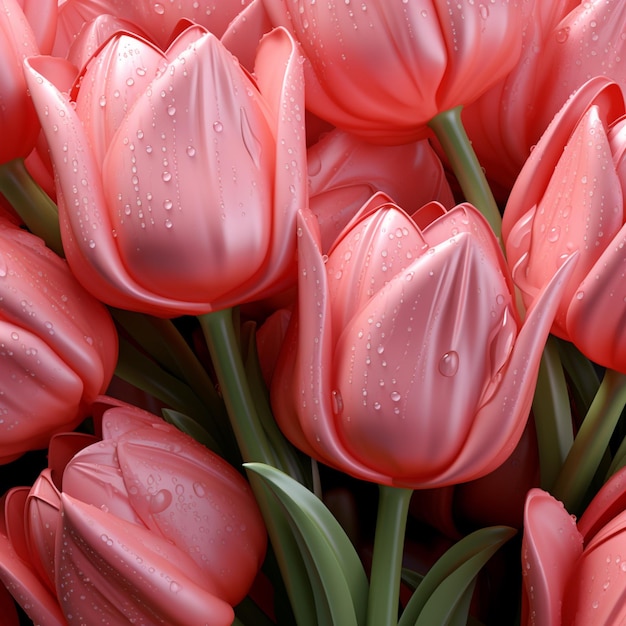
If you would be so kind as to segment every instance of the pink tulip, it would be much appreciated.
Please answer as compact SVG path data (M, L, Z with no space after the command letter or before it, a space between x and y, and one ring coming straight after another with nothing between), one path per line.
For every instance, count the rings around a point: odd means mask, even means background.
M23 579L20 596L16 598L31 617L55 613L55 601L68 622L122 624L132 621L178 625L232 624L234 606L246 596L262 563L267 543L263 521L249 486L234 468L186 435L161 420L137 408L120 403L104 411L102 418L103 440L92 443L71 433L54 437L49 453L55 467L44 470L33 486L7 516L7 532L0 536L0 577L11 590ZM72 448L75 452L63 470L62 459Z
M623 322L625 292L622 277L622 268L625 258L623 244L626 234L623 192L626 188L626 124L618 119L626 110L622 93L616 84L604 78L595 78L583 85L557 115L526 163L512 191L504 212L503 233L509 264L526 303L549 281L564 259L577 249L580 258L567 282L552 330L554 334L573 342L588 357L598 363L622 371L626 371L625 335Z
M165 48L169 44L172 33L180 20L187 19L205 27L218 37L222 35L230 21L238 15L251 0L241 0L234 2L219 2L204 0L185 0L174 2L163 0L159 2L130 2L126 0L67 0L59 4L58 15L58 30L53 52L54 56L65 56L67 50L76 36L88 22L103 15L110 15L133 23L161 47Z
M2 307L0 313L0 373L3 383L0 398L0 462L6 463L27 451L46 447L53 433L74 428L87 416L95 398L105 390L111 380L117 359L117 334L111 318L105 307L82 288L71 273L66 263L46 247L40 239L12 225L0 223L0 296Z
M256 84L213 35L194 25L180 35L165 54L142 39L121 34L113 38L89 64L75 93L75 107L45 76L58 70L58 60L39 56L28 60L26 76L47 136L57 173L62 236L68 262L79 280L101 300L114 306L165 316L202 313L266 296L294 281L295 209L304 203L305 183L302 175L305 156L300 70L294 42L284 30L276 30L264 40L257 57Z
M539 297L522 325L516 313L511 282L502 254L489 226L471 205L459 205L447 213L439 204L426 205L415 221L396 206L375 196L348 226L329 251L322 251L314 218L303 212L299 226L299 310L293 317L272 384L272 402L277 421L287 437L309 455L354 476L384 484L411 487L435 487L470 480L492 471L512 453L524 429L531 403L540 355L564 280L557 277ZM435 214L439 216L422 228L416 226ZM566 263L563 278L571 270Z
M347 2L312 2L296 3L286 0L257 0L263 4L273 24L289 28L301 44L306 59L305 70L307 107L336 126L382 143L405 143L425 136L425 125L438 113L472 102L513 67L520 54L522 33L520 27L523 3L500 0L482 3L452 3L442 0L417 0L409 2L390 2L386 0L371 0L362 4Z
M519 27L522 38L522 50L517 63L506 75L476 100L463 109L462 118L474 149L496 196L504 203L517 176L532 149L573 88L565 89L558 73L553 71L553 54L549 54L546 49L550 42L557 39L560 20L577 4L579 0L554 0L550 2L529 2L522 5L523 12ZM552 73L552 80L543 82L539 77L544 69ZM551 59L550 63L545 62L546 57ZM549 106L546 102L547 98L552 102Z
M455 204L452 191L446 179L442 164L428 142L424 140L397 146L382 146L369 143L353 135L336 129L324 136L308 150L309 206L319 222L322 239L322 248L327 249L364 203L377 191L382 191L393 199L395 203L411 212L432 201L438 201L449 209Z
M594 498L577 524L559 501L540 489L533 489L528 494L525 510L525 528L522 545L522 572L524 576L524 613L522 623L550 626L605 626L622 624L626 618L626 563L623 559L626 547L626 512L624 499L626 470L620 470L604 485Z

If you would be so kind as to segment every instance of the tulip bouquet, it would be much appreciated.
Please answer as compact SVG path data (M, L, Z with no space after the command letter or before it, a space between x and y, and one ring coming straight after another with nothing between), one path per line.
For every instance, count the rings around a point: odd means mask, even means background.
M340 0L175 0L0 0L0 37L4 70L0 75L0 507L0 600L5 624L378 626L622 624L626 618L626 156L625 5L618 0Z

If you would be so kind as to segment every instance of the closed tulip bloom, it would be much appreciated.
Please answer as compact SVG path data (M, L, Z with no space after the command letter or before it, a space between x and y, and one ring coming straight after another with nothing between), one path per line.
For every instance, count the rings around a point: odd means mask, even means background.
M66 619L83 623L123 624L134 621L178 625L231 624L234 616L232 607L246 596L264 559L267 539L263 520L248 484L233 467L186 435L161 420L137 408L121 404L104 412L102 425L103 441L74 443L74 433L56 436L51 447L51 458L59 455L59 448L83 445L64 466L44 470L33 486L24 502L22 515L9 520L10 540L25 522L22 561L31 565L32 576L24 594L39 611L54 611L28 594L38 589L35 579L57 600ZM0 574L10 587L22 570L6 555L0 567Z
M425 125L440 112L470 103L512 68L520 55L522 2L499 0L487 3L452 3L441 0L413 0L409 2L370 0L361 4L346 2L317 2L294 3L287 0L261 0L272 22L290 29L301 44L306 59L305 70L307 106L316 114L343 129L383 143L403 143L425 136Z
M46 247L40 239L10 224L2 223L0 227L0 297L2 304L0 312L0 414L0 462L9 462L29 450L46 447L53 433L74 428L86 417L95 398L105 390L112 378L117 359L117 334L109 312L78 283L65 262Z
M620 470L598 492L578 522L567 512L562 504L545 491L534 489L529 492L526 501L522 547L523 607L522 624L548 626L617 626L626 620L626 580L623 556L626 548L626 511L624 499L625 470Z
M292 263L295 252L295 209L304 203L305 181L303 177L305 153L301 98L302 88L294 42L284 30L275 31L265 39L257 55L256 84L215 37L197 25L186 29L165 53L139 38L121 34L110 40L88 66L71 103L45 76L58 70L58 59L37 56L28 61L26 75L47 137L58 178L58 196L63 244L69 264L79 280L101 300L114 306L164 316L198 314L260 298L294 280Z
M595 78L583 85L557 115L526 163L512 190L504 212L503 233L509 264L526 303L532 300L539 289L549 281L564 259L576 249L579 253L579 260L567 283L552 330L554 334L572 342L589 358L606 367L626 371L623 319L626 311L622 273L625 230L624 195L626 188L626 125L620 118L625 110L623 96L617 85L604 78Z
M354 476L384 484L412 488L441 486L474 479L496 468L511 454L521 435L528 416L541 351L553 316L562 282L558 277L538 298L523 324L518 319L513 300L512 284L500 248L487 223L471 205L460 205L447 212L439 205L426 205L413 221L403 210L375 196L347 227L326 255L322 252L314 218L303 214L299 227L299 302L288 331L272 385L272 403L277 420L287 437L309 455Z

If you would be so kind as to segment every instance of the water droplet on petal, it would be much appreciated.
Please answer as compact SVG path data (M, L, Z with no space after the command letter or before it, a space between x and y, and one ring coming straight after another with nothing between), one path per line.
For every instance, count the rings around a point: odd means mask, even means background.
M439 371L443 376L450 377L454 376L457 373L459 365L459 354L455 351L448 351L440 359L438 367Z
M343 400L341 394L339 390L334 390L331 392L332 398L332 405L333 411L337 416L343 411Z
M154 3L153 8L154 12L159 15L163 15L165 12L165 8L162 4L158 3Z
M219 121L217 121L213 123L213 128L215 132L220 133L223 131L223 124Z
M159 513L163 511L171 504L172 500L172 495L170 491L164 489L159 491L151 497L149 507L149 511L152 513Z

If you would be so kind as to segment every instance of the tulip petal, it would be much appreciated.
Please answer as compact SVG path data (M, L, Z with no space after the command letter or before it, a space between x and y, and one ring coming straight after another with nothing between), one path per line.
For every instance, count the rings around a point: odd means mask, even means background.
M574 599L563 603L563 624L571 625L604 624L621 624L626 618L626 565L623 559L624 535L626 524L626 511L622 511L607 523L591 540L586 546L572 573L567 588L568 597Z
M300 211L298 217L299 312L292 317L285 343L289 348L281 355L275 374L276 383L272 389L272 404L280 428L291 441L302 450L333 467L340 467L343 471L373 482L388 483L390 479L371 470L347 452L335 428L333 414L333 400L330 363L333 351L330 304L325 266L319 246L319 235L315 218L310 212Z
M513 265L520 255L515 250L515 246L510 247L508 242L510 231L529 207L538 206L545 189L553 175L555 167L561 156L568 139L587 109L596 104L601 112L600 116L607 124L614 120L624 112L624 98L618 85L604 76L597 76L584 83L564 105L554 118L529 156L512 189L503 215L502 234L507 246L507 256Z
M144 528L118 518L63 494L62 499L62 527L58 537L55 559L57 593L64 612L80 623L120 623L130 621L165 622L174 626L231 625L234 615L232 607L212 593L212 586L192 560L166 540Z
M522 571L526 596L529 603L529 610L533 617L532 623L550 625L562 624L561 617L563 606L566 602L567 581L582 552L582 537L576 527L575 520L567 513L562 504L547 493L537 488L529 490L525 507L524 532L522 543Z
M10 530L10 536L0 531L0 581L9 590L11 594L34 622L43 626L65 626L66 622L54 595L39 577L31 564L29 551L26 542L24 523L24 507L28 493L23 487L12 490L16 497L11 496L11 491L3 497L2 504L3 512L7 519L3 525ZM16 545L12 543L11 537L16 538ZM8 509L4 508L8 503Z
M119 466L117 446L117 442L113 440L105 440L89 446L78 452L68 463L63 474L62 483L62 492L89 504L103 508L109 513L127 521L138 524L143 523L130 502L127 486Z
M565 324L568 335L574 338L577 348L597 364L626 373L626 308L623 304L626 300L626 284L624 280L624 263L626 259L626 225L624 225L606 248L580 284L570 303L566 313Z
M457 478L461 475L467 480L478 478L495 469L507 459L515 448L525 427L530 410L542 351L555 315L563 290L576 262L578 253L574 253L557 271L551 281L541 292L529 310L516 339L509 359L498 376L499 385L487 403L483 405L475 418L477 426L470 433L461 452L445 473L446 482L458 482ZM488 441L489 449L499 451L472 477L472 464L476 468L476 459L482 459Z
M13 455L46 446L51 435L61 430L74 428L83 418L81 403L84 387L78 375L40 338L19 327L0 321L0 370L3 382L0 409L2 416L0 423L0 457Z
M580 533L584 536L585 542L589 542L601 528L614 518L622 511L626 510L626 466L614 474L600 489L586 508L577 525Z
M146 526L171 542L193 559L212 583L217 595L234 605L241 601L250 588L264 557L266 540L263 522L249 487L239 473L217 456L170 425L164 424L157 428L152 427L135 430L117 440L117 452L129 503Z
M183 311L206 312L206 303L182 303L154 294L135 282L121 262L108 212L98 164L91 150L85 130L70 102L44 75L54 74L55 69L63 60L44 57L34 57L26 61L26 79L54 160L57 165L59 210L63 243L67 259L77 279L93 293L106 296L107 303L120 308L131 308L141 301L149 303L149 311L172 316ZM63 127L62 139L57 133ZM69 189L71 196L66 196Z
M2 299L1 319L23 328L25 334L20 342L14 338L13 348L18 347L32 357L33 368L47 363L34 344L30 348L25 342L27 332L37 336L38 342L45 343L65 365L79 376L84 386L84 402L89 403L106 388L113 374L117 358L117 337L112 319L102 304L89 295L76 280L65 262L46 247L40 239L19 228L0 228L0 295ZM61 398L65 392L59 384L58 393ZM67 392L68 403L73 394Z
M510 305L507 286L498 266L485 263L484 251L475 236L461 232L456 237L429 249L373 296L346 324L337 340L333 365L334 385L342 399L342 410L334 414L343 443L352 455L377 471L394 477L396 484L410 486L439 486L440 477L455 462L472 431L481 429L480 417L475 416L488 389L485 381L490 381L497 366L492 365L491 345L495 332L507 332L513 342L515 331L503 316ZM482 454L467 471L476 471L490 459L484 443ZM495 358L507 360L508 354L496 354ZM467 480L467 476L459 475L457 482ZM499 328L501 318L505 328Z
M276 150L273 186L271 243L259 272L226 296L225 303L229 304L256 299L277 293L293 285L295 278L294 266L296 238L296 211L305 206L307 202L306 159L304 113L304 84L299 52L295 42L285 29L275 29L264 37L260 44L255 62L255 74L261 94L269 109L268 118L274 130ZM244 142L249 152L253 153L262 137L255 138L250 132L253 127L242 117L242 130Z
M38 477L29 491L25 509L22 513L21 525L26 524L26 540L28 547L29 559L35 570L44 582L48 585L51 592L55 594L54 571L54 556L57 527L57 523L60 518L60 492L53 483L51 475L51 470L47 468Z

